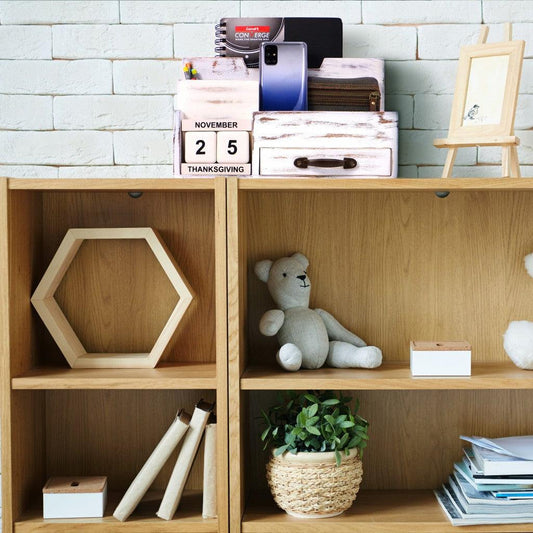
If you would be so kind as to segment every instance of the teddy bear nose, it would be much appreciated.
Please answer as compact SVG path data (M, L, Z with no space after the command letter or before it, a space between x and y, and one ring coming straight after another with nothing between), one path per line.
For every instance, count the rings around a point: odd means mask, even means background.
M297 276L297 278L303 281L306 279L306 275L299 275L301 276Z

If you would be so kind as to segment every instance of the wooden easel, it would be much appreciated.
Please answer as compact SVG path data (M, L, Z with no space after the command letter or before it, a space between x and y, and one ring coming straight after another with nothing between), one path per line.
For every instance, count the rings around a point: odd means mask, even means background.
M449 135L447 139L434 139L434 145L438 148L448 148L448 152L442 175L443 179L451 176L458 148L480 146L502 146L502 177L521 177L517 149L520 142L519 138L514 135L514 117L517 93L514 98L512 116L506 128L508 134L494 134L465 136L465 135L456 136L455 131L462 121L457 124L457 117L463 115L464 105L464 100L458 97L457 93L460 81L460 72L458 72L458 82L452 108ZM480 47L486 44L489 30L488 26L482 26L476 47ZM510 42L512 38L512 25L506 22L504 30L504 42ZM516 66L513 72L509 71L508 76L518 76L519 82L522 60L520 59L517 72ZM498 51L497 44L493 44L494 52Z

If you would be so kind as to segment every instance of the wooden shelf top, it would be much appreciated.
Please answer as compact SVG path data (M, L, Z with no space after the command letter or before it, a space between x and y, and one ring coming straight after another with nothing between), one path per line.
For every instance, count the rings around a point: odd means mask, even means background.
M8 178L8 188L15 190L98 190L116 190L135 191L158 190L174 190L178 191L183 190L214 190L215 186L215 178L211 177L203 178L111 178L49 179L27 178Z
M472 178L422 179L414 178L358 179L308 178L285 179L261 177L263 178L238 178L238 188L244 190L320 190L343 191L404 191L408 192L425 191L491 191L495 190L510 191L522 191L533 190L533 178Z
M42 505L36 506L24 514L19 521L15 522L14 531L18 533L48 532L53 533L69 533L75 532L88 533L126 531L134 533L146 533L150 531L164 532L189 533L193 531L201 533L213 533L218 531L217 519L203 519L201 514L202 502L201 493L195 492L183 496L180 506L174 518L168 521L155 517L159 504L159 500L142 502L132 516L126 522L121 522L115 519L112 514L120 498L119 494L110 494L104 518L80 519L51 519L43 520L42 515Z
M424 533L446 533L457 532L458 529L451 524L440 507L432 491L428 490L423 491L416 490L412 491L362 491L350 509L339 516L325 519L300 519L291 517L275 506L271 499L262 498L258 504L248 505L243 518L242 533L263 533L267 531L298 533L307 533L311 530L315 533L379 533L387 532ZM470 526L461 526L460 532L480 531L487 532L531 532L531 524L510 524L506 525Z
M500 363L472 364L472 377L411 377L409 363L397 362L385 363L379 368L370 370L362 369L347 369L325 368L314 370L301 370L297 372L287 372L276 366L251 366L246 369L241 377L241 390L282 390L291 389L295 390L318 389L353 390L433 390L470 389L474 390L493 389L533 389L533 372L519 369L510 362Z
M228 178L237 180L238 188L244 190L270 191L293 190L369 191L470 191L522 191L533 190L533 178L449 178L445 179L399 178L342 179L328 178L293 178L265 177L248 178ZM139 191L156 190L173 190L177 191L198 190L214 190L216 181L227 178L206 176L199 178L68 178L63 179L17 178L8 178L8 188L14 190L94 190L98 191L111 190Z
M171 364L167 363L159 365L156 369L74 369L62 367L37 367L22 375L12 379L12 388L16 390L27 389L216 389L216 363L196 364Z

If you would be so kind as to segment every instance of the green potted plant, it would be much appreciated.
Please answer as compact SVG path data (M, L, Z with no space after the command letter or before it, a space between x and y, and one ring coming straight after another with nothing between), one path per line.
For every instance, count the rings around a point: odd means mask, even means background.
M272 455L267 465L267 480L274 499L280 508L293 516L309 518L324 518L340 514L351 506L356 497L362 478L362 455L368 440L368 422L357 414L359 406L357 400L354 407L350 407L351 398L329 391L315 391L295 392L289 391L281 396L279 403L262 412L266 425L261 437L265 449L272 448Z

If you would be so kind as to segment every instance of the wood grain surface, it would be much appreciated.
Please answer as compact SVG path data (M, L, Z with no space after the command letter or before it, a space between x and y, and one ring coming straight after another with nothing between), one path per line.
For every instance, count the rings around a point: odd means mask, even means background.
M145 192L141 198L133 199L124 192L43 192L43 253L45 265L49 262L67 229L74 227L152 227L158 231L195 292L196 297L164 352L161 362L215 362L215 310L214 201L212 192ZM153 343L177 299L168 279L145 243L132 241L107 243L100 241L82 244L82 256L75 259L57 293L58 299L65 307L69 321L76 325L78 333L90 347L126 351L130 348L137 352ZM55 344L50 339L42 355L43 363L60 364ZM88 276L84 266L85 261L93 267Z

